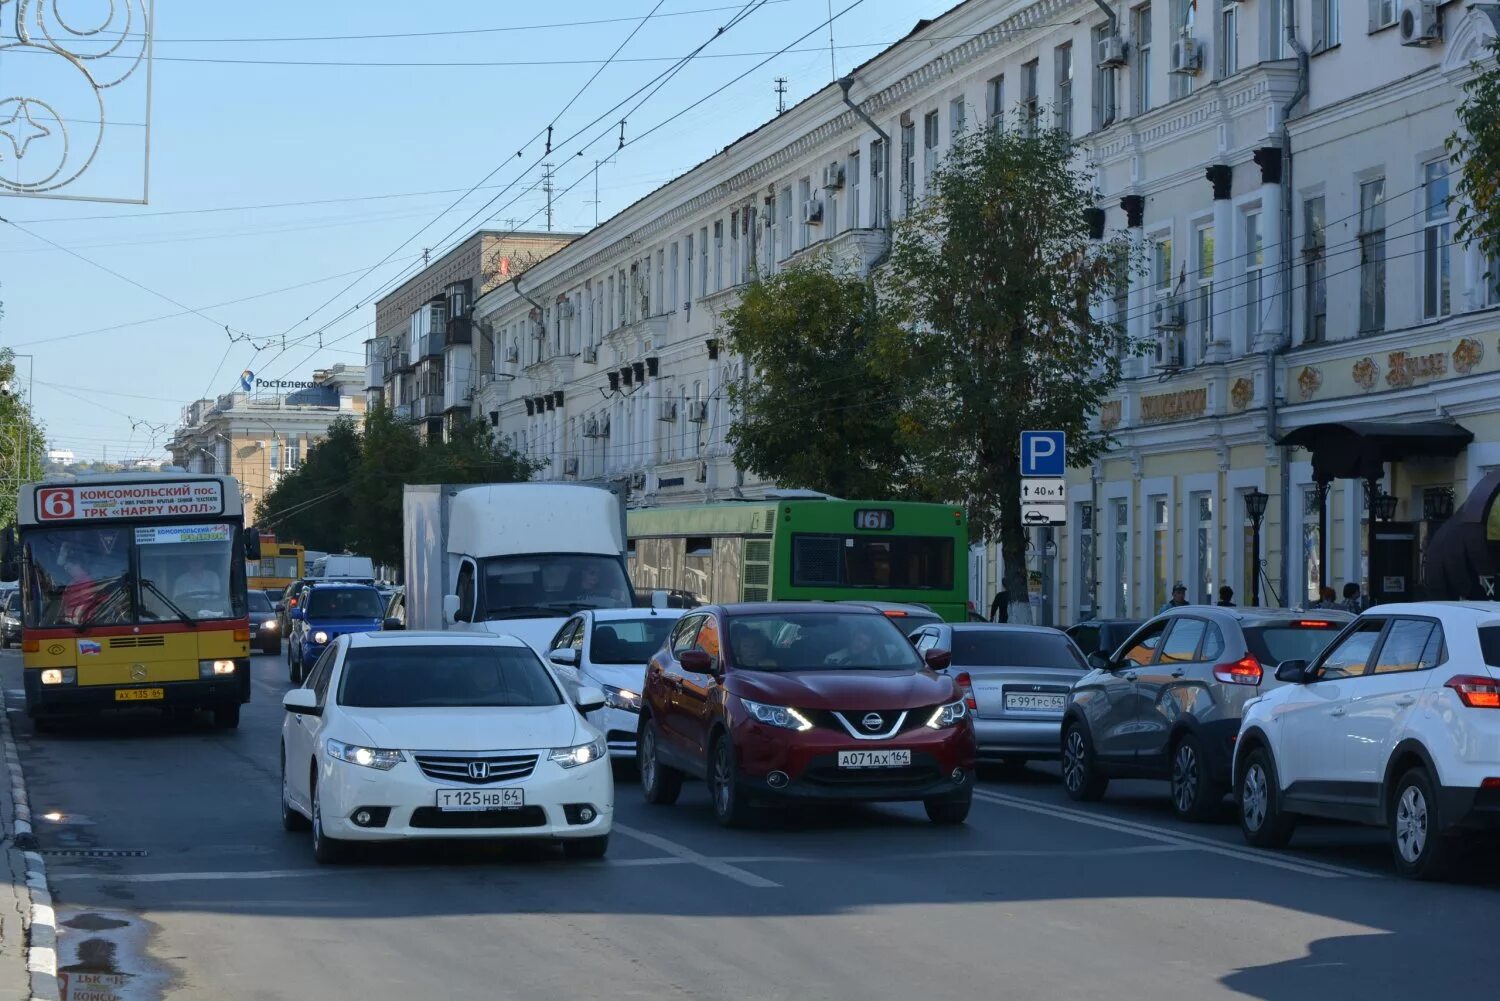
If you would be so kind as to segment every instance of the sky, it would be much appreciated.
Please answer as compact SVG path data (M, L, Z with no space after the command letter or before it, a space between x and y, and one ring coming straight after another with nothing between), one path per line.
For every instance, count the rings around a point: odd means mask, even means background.
M303 380L335 363L361 364L378 292L478 227L544 229L545 195L539 190L546 126L554 123L555 229L583 231L625 207L775 115L775 77L785 77L789 106L830 82L829 0L752 0L752 12L715 37L745 6L732 0L574 0L545 5L446 0L416 6L385 0L261 0L256 4L156 0L149 129L149 204L133 205L0 194L0 344L19 353L17 382L30 386L51 446L85 459L158 457L188 402L234 390L243 369L271 379ZM103 91L106 123L98 154L65 192L120 199L141 196L147 153L145 66ZM955 0L832 0L834 65L843 74ZM34 95L48 107L93 108L72 64L12 46L0 49L0 95ZM625 140L671 121L621 151L616 104L711 38L712 42L628 116ZM57 134L36 139L29 164L0 136L0 172L39 165L60 129L34 111ZM75 0L64 7L71 26L83 32L106 18L109 0ZM58 112L69 125L69 172L94 140L87 119ZM106 83L132 66L127 40L110 58L87 61L96 79ZM15 41L15 1L0 0L0 45ZM0 99L0 123L16 114L17 104ZM115 0L116 10L139 10L144 0Z

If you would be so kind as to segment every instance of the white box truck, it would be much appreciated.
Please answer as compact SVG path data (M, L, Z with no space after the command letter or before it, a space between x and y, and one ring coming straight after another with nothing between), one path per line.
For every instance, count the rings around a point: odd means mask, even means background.
M582 609L632 607L635 598L627 574L624 508L619 496L607 488L575 484L523 484L407 485L403 496L406 628L435 630L460 629L515 635L541 654L570 615Z

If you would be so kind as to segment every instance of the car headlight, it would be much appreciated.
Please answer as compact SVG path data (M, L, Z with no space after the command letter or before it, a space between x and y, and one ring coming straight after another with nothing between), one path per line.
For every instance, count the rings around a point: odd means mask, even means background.
M604 738L600 737L589 742L569 747L552 749L549 754L549 760L566 768L573 768L603 758L607 750Z
M967 715L967 708L963 699L948 704L939 706L925 725L933 729L942 729L955 725Z
M273 631L279 628L278 620L274 619L269 619L260 624L259 628L264 630Z
M402 750L381 749L349 744L330 738L325 743L330 756L348 763L387 771L405 759Z
M61 685L71 685L76 683L76 668L54 668L41 671L41 683L48 686Z
M605 696L605 703L607 707L638 713L641 708L641 695L630 690L608 685L601 685L602 690Z
M741 698L740 701L753 718L762 723L777 727L798 731L805 731L813 728L812 722L793 708L764 704Z
M317 630L311 634L311 639L313 643L321 645L327 643L329 638L327 632L322 630Z
M218 676L234 675L236 668L234 660L199 660L200 679L208 679Z

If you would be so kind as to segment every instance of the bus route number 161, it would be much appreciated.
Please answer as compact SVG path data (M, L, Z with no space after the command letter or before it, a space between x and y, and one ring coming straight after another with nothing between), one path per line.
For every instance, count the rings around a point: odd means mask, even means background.
M859 530L890 530L894 528L894 516L893 511L886 509L857 509L855 513L855 528Z

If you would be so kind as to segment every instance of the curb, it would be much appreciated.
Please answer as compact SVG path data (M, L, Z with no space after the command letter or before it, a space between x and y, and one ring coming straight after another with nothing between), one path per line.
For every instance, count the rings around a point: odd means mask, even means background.
M21 852L25 861L27 895L30 901L26 963L30 979L31 1001L57 1001L59 994L56 943L56 921L52 898L47 882L45 862L33 831L27 790L2 691L0 691L0 741L3 745L10 777L10 790L15 816L14 847Z

